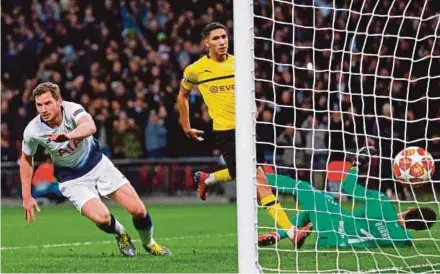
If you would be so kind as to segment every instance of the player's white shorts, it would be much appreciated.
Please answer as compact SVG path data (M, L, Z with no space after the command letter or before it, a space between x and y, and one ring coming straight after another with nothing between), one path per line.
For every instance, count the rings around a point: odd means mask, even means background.
M101 161L91 170L83 176L72 180L60 183L59 188L62 194L72 202L76 208L80 211L84 204L91 199L95 197L99 198L99 195L104 196L112 193L124 185L130 183L125 177L104 154Z

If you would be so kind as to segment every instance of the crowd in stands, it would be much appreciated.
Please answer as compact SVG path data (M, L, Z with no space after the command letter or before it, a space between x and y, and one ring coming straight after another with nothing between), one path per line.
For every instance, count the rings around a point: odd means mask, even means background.
M283 1L256 0L254 5L255 21L255 88L258 110L257 133L261 141L272 144L264 146L268 162L275 160L280 166L309 168L312 161L317 168L324 168L328 158L339 160L366 143L375 144L385 159L390 159L404 146L417 145L440 152L440 45L438 37L438 18L430 5L420 1L384 1L315 1L316 9L307 0L295 0L293 5ZM201 30L208 22L221 21L230 31L230 52L233 52L232 0L219 1L143 0L112 1L42 0L2 1L2 64L1 133L2 161L15 161L20 150L24 126L37 114L30 91L40 82L50 81L60 85L63 99L81 103L94 118L98 129L96 136L106 153L112 158L128 158L198 156L217 155L206 105L196 90L190 96L192 126L205 131L205 142L196 144L188 140L180 129L176 104L176 97L184 68L206 52L200 37ZM391 177L391 170L384 165L383 176Z
M24 127L36 114L31 92L39 82L52 81L60 86L63 99L81 103L94 118L98 128L96 136L107 153L113 158L128 158L194 156L210 156L215 152L210 132L211 121L199 94L195 92L190 97L193 126L207 131L204 143L188 145L188 141L180 129L175 105L177 92L185 67L205 53L199 36L202 28L214 19L222 22L232 29L232 18L231 1L217 4L211 1L193 1L191 10L180 1L112 1L37 0L33 1L3 1L2 6L2 134L3 160L15 160L19 151Z

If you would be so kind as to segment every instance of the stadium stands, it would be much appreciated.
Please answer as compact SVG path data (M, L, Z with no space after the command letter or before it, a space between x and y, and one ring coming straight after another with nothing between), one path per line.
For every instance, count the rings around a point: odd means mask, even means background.
M232 0L222 2L194 0L189 11L180 0L91 1L51 0L19 1L2 1L2 96L1 100L2 130L1 137L2 161L14 161L19 153L23 129L36 112L29 92L40 82L51 81L60 85L64 99L81 102L93 116L98 126L97 137L108 155L113 158L173 157L186 156L211 156L218 153L213 146L210 118L199 94L195 92L190 95L192 125L205 131L205 143L190 145L179 126L175 102L183 69L205 52L200 39L200 32L205 24L214 20L222 22L232 31ZM425 132L413 129L427 127L427 138L440 138L440 100L420 100L408 105L408 115L404 118L406 103L395 99L413 100L440 91L440 81L432 81L427 88L427 78L411 83L374 77L377 61L380 75L389 77L393 66L393 77L408 77L409 66L414 66L412 74L413 79L425 76L431 71L440 71L439 62L429 65L429 59L420 60L432 46L427 38L416 43L412 40L388 38L383 41L381 55L393 55L395 46L398 42L397 56L411 58L419 62L404 61L368 55L355 56L352 63L341 52L330 55L330 50L314 51L297 47L292 56L292 47L273 42L291 42L293 30L291 26L255 18L255 34L271 40L257 40L255 53L259 57L277 61L278 65L263 61L256 62L256 78L274 80L277 86L261 81L256 82L259 120L274 121L280 125L293 124L300 135L294 142L301 156L297 160L300 167L310 167L311 148L338 150L330 154L331 160L343 160L346 151L356 150L356 145L368 142L379 145L383 156L392 157L390 147L396 152L405 144L396 140L391 144L386 137L407 138L406 144L426 146ZM345 49L350 45L361 50L365 41L365 53L377 53L381 37L360 35L353 37L353 32L338 32L332 37L333 20L337 29L345 29L346 11L337 13L335 20L323 9L318 9L314 17L310 9L297 7L292 15L292 9L278 6L275 13L275 20L288 21L293 15L296 29L295 44L315 47L319 49ZM262 139L270 143L288 141L290 132L279 126L275 132L265 124L259 124L256 129ZM367 31L364 25L356 32L381 33L386 17L378 17ZM255 1L255 14L268 14L272 6L263 1ZM438 120L407 123L394 119L392 128L390 117L412 120L426 118L426 105L430 106L429 118ZM314 156L315 165L325 168L328 152ZM316 69L333 71L311 73L302 68L314 60ZM430 152L440 151L438 139L427 143ZM292 151L278 149L278 161L288 158ZM397 34L399 23L392 21L388 27L390 32ZM415 25L407 25L399 35L415 32ZM382 99L371 96L360 96L364 94L388 96L391 91L391 99ZM267 159L272 160L273 147L266 146ZM378 119L362 118L376 112L382 116ZM326 129L344 129L344 133L334 131L328 136ZM322 129L314 134L304 129L312 127ZM422 31L433 32L433 26L425 26ZM440 48L437 44L433 54L439 57ZM296 108L275 107L272 102ZM391 1L384 0L383 10ZM428 8L425 17L434 12ZM313 116L312 106L319 111ZM422 9L416 2L414 9ZM231 36L231 53L233 48L233 40ZM366 133L375 137L365 138ZM361 19L368 23L369 17ZM308 26L321 27L314 30ZM416 46L415 56L411 55Z

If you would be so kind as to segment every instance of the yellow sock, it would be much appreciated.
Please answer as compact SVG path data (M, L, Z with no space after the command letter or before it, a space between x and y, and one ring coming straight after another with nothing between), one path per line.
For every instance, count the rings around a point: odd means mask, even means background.
M220 170L210 174L208 178L207 178L205 182L208 186L210 184L214 184L220 182L230 182L232 179L229 173L228 169L224 169Z
M276 220L278 227L279 227L287 232L291 230L293 226L284 210L279 202L277 202L275 197L272 193L271 195L261 199L261 205L266 207L266 210L271 217L275 220Z

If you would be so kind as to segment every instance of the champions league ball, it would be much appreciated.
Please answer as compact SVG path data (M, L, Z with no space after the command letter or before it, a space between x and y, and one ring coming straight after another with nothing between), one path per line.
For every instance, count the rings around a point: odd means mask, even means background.
M408 147L403 150L397 154L394 160L393 167L393 171L395 179L405 184L409 184L416 185L430 182L431 179L434 173L434 162L433 158L429 152L422 148L418 147Z

